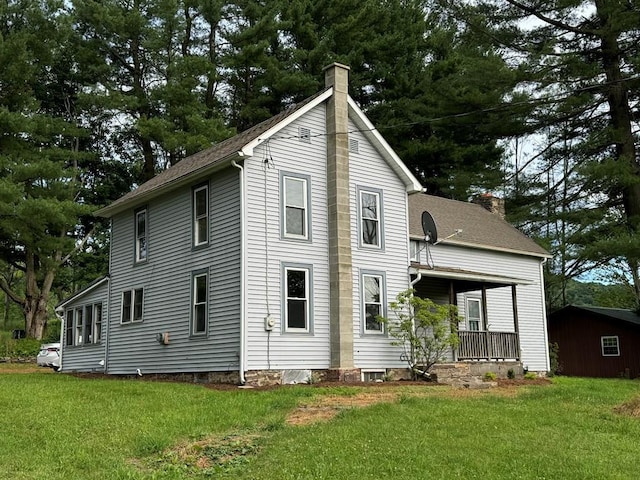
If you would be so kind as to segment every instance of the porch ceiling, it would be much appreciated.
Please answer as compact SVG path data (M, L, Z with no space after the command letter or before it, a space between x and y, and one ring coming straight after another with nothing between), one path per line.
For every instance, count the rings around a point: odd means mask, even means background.
M515 285L530 285L534 283L533 281L519 278L497 275L450 267L433 267L426 265L411 264L410 274L420 274L424 277L454 281L456 291L460 292L477 290L483 288L496 288Z

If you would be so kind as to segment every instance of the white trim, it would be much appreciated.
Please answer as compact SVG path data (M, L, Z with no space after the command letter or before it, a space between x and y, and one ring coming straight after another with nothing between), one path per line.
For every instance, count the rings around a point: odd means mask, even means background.
M616 335L601 335L601 350L602 356L607 357L620 357L620 346L619 337ZM615 346L618 353L605 353L605 340L610 340L615 338ZM612 348L614 345L607 345L607 347Z
M284 305L284 331L288 333L310 333L311 311L311 267L289 265L285 264L283 267L284 275L283 295ZM289 325L288 310L288 304L289 300L304 300L305 304L305 319L305 328L291 327ZM293 272L304 272L304 297L289 297L288 292L288 273Z
M362 330L363 334L368 335L386 335L386 331L384 323L380 323L380 330L367 329L367 312L366 308L367 304L379 304L379 315L384 317L385 313L386 291L385 276L381 273L365 271L361 273L361 306L362 310L361 314ZM379 298L378 302L366 302L366 281L367 277L376 278L379 280L379 293L378 291Z
M246 354L246 312L247 308L246 303L247 299L246 290L247 281L246 254L246 202L245 173L243 165L238 164L235 160L231 160L231 165L239 170L240 198L240 216L241 230L240 243L241 247L240 260L241 271L240 278L240 334L239 357L239 367L238 367L240 383L243 385L246 383L245 372L248 368Z
M59 309L65 308L65 306L74 301L89 293L101 285L106 281L109 282L109 276L105 276L98 280L94 283L89 285L86 289L79 291L67 299L63 301L56 306L56 310Z
M422 273L424 277L429 277L451 279L473 281L477 281L510 285L531 285L535 283L534 281L525 279L487 274L481 272L455 271L445 271L437 270L425 267L415 268L410 268L410 273L413 274Z
M241 153L246 156L254 156L254 149L259 145L270 138L308 112L326 100L333 95L333 87L331 87L314 99L270 128L257 138L248 143L241 149Z
M540 258L549 259L553 257L553 256L547 253L539 253L522 250L513 249L502 247L492 246L450 239L445 239L438 241L438 245L445 245L468 248L493 251ZM410 239L424 240L424 236L410 235Z

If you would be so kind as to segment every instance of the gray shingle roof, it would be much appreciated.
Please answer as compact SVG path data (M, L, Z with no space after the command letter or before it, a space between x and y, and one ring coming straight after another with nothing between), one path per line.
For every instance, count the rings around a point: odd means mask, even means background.
M213 169L218 165L223 165L237 154L244 147L264 133L320 96L331 87L327 87L314 95L253 127L237 135L184 159L105 207L97 211L96 215L109 217L116 213L148 198L158 195L173 184L187 179L203 170Z
M591 312L614 319L637 325L640 325L640 316L632 310L616 308L595 307L589 306L579 306L571 305L565 308L571 309L588 311ZM551 315L555 317L557 313L562 311L562 309Z
M455 244L466 245L487 249L511 251L535 256L548 257L549 253L498 215L490 212L477 204L452 200L425 194L415 194L409 196L409 232L412 237L424 237L421 220L423 211L429 212L435 221L439 241ZM459 234L455 234L457 230L462 230Z

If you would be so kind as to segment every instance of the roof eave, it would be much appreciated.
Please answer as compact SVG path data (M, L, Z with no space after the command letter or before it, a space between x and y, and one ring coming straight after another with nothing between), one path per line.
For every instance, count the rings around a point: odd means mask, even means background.
M204 175L215 172L228 166L232 160L246 157L242 151L237 151L220 160L192 171L182 176L162 184L132 199L118 203L113 203L102 208L92 214L95 216L110 218L117 214L143 204L162 195L167 191L178 188L193 181L194 177L198 177Z
M423 189L421 184L406 166L362 111L351 97L348 97L349 110L354 116L353 120L361 131L371 142L381 154L387 163L404 183L406 192L409 194L421 192Z
M540 258L549 259L553 257L550 253L546 253L529 251L525 250L513 249L503 247L493 246L475 243L460 241L447 239L438 242L438 244L483 250L494 251L519 255L530 256ZM413 240L424 240L424 236L414 235L416 234L410 234L410 238Z
M461 272L436 270L425 266L419 267L411 267L410 272L411 274L420 273L428 277L467 281L482 282L504 285L531 285L535 283L531 280L487 274L480 272L473 272L459 271Z
M79 298L89 293L104 283L109 281L109 275L106 275L96 280L83 289L77 292L71 296L56 305L55 309L63 308L70 303Z

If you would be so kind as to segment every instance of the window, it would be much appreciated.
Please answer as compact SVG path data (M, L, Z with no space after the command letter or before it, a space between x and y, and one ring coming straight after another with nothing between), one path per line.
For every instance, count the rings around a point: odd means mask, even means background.
M71 309L66 311L65 330L66 330L65 335L65 344L68 346L74 346L74 311Z
M284 329L288 332L310 332L310 327L311 297L310 293L311 287L311 267L299 266L284 266Z
M382 382L386 375L386 370L361 370L361 378L363 382Z
M476 298L466 298L466 311L467 327L469 331L480 331L482 324L482 315L481 300Z
M94 304L94 343L100 343L102 338L101 334L102 332L102 305L102 303Z
M619 341L618 336L601 336L602 356L620 356Z
M193 301L192 314L192 334L195 335L206 334L207 330L208 296L208 279L207 273L193 274L193 290L192 297Z
M420 242L416 240L410 240L410 258L411 262L420 262Z
M147 223L147 212L145 208L136 212L135 217L135 262L141 262L146 261L148 252Z
M75 340L75 345L81 345L83 340L83 309L78 307L75 311L75 323L76 331Z
M93 307L94 306L90 305L85 308L84 323L85 323L84 327L83 338L84 338L83 343L85 344L89 344L93 343L93 326L94 328L93 320L94 322L93 313Z
M382 192L378 190L359 190L359 216L360 242L361 246L383 248L383 242L382 207Z
M122 300L121 323L129 323L142 321L143 311L143 289L136 289L132 290L123 291Z
M282 210L282 237L306 240L310 240L309 221L310 214L309 201L309 177L301 176L294 176L287 174L283 174L281 180L282 197L283 201Z
M204 185L193 189L193 242L194 246L200 246L208 243L209 228L208 213L209 196L208 193L208 185Z
M384 326L378 319L379 316L384 316L384 277L380 274L370 274L366 273L362 275L362 290L364 321L364 333L368 333L379 334L384 333Z

